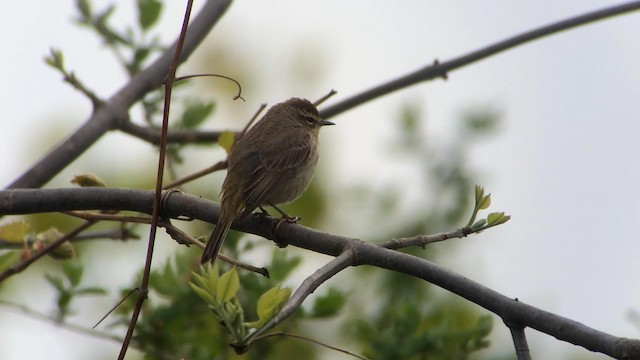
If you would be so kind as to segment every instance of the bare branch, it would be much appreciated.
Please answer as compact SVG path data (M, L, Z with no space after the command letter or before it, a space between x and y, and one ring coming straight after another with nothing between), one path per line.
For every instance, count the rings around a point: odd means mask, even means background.
M335 258L327 264L313 273L312 275L305 279L301 285L285 305L279 313L262 327L248 336L245 342L246 346L249 346L267 331L274 327L279 323L283 321L294 313L302 305L303 301L323 283L341 271L353 264L353 253L347 250Z
M423 247L428 244L443 241L454 238L461 238L479 231L474 231L468 228L461 228L450 232L428 235L418 235L408 238L398 238L384 243L380 243L379 246L394 250L411 246L419 246Z
M515 47L568 29L640 9L640 1L635 1L630 3L606 8L541 27L507 39L445 62L440 63L436 60L433 64L422 68L416 71L368 90L321 110L320 113L323 118L330 118L371 100L424 81L428 81L441 77L446 78L449 72Z
M187 144L204 143L209 143L217 141L222 132L218 131L183 130L169 132L167 139L169 143ZM128 120L121 125L119 129L128 134L153 144L160 144L161 133L160 129L136 125Z
M175 43L153 63L135 76L120 90L94 111L90 118L65 140L39 161L30 169L13 182L7 188L37 188L43 186L70 163L82 154L109 130L117 129L129 120L128 109L136 102L142 99L147 93L158 88L162 83L172 60L176 47ZM191 23L184 45L180 60L182 62L188 58L222 16L230 4L231 0L209 0L203 7L200 13Z
M517 358L519 360L531 360L531 357L528 346L525 332L525 328L522 326L508 325L509 329L510 329L516 352Z

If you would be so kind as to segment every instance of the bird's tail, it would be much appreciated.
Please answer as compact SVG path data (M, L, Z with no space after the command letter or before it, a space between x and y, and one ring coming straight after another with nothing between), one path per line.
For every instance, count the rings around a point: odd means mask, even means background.
M208 241L204 250L203 255L201 259L201 263L204 264L209 261L213 264L218 256L219 252L234 219L234 214L230 214L231 216L226 215L228 214L223 214L220 219L215 228Z
M201 259L202 264L209 262L214 263L220 251L221 247L234 220L243 205L240 195L238 195L232 192L228 194L223 194L223 198L221 204L220 217L216 226L207 243Z

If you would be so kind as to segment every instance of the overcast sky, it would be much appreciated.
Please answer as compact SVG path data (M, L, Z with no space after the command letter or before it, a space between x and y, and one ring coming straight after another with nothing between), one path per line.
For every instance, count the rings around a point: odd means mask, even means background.
M386 139L402 103L422 103L428 131L445 139L456 135L452 122L467 107L489 105L499 109L504 119L498 135L474 148L472 167L483 176L479 181L493 194L493 209L507 211L514 219L506 225L469 239L441 264L502 293L617 336L640 337L640 331L627 320L628 309L640 310L640 201L640 172L637 165L640 152L640 41L640 13L636 12L558 34L503 53L449 74L449 80L418 85L338 116L330 135L323 134L325 167L335 175L337 188L375 179L373 186L384 186L386 179L407 178L405 197L420 189L389 157L379 156L376 144ZM247 54L260 54L244 61L276 82L291 51L305 51L324 60L323 76L311 88L278 86L259 92L246 89L249 95L244 110L248 115L262 102L274 103L293 96L318 97L332 87L339 91L335 101L438 60L444 61L533 28L610 5L611 1L555 1L544 6L534 2L325 1L312 3L289 0L276 2L240 1L232 5L213 36L219 32L242 44ZM33 138L42 139L41 129L54 130L58 120L67 129L82 124L91 108L86 100L60 81L60 75L46 67L42 60L51 46L63 49L68 63L100 96L107 96L121 86L125 77L92 35L71 25L72 2L8 1L0 12L3 82L0 88L0 120L2 165L0 183L7 184L43 155L30 148ZM73 342L67 333L17 315L9 317L0 310L0 317L24 325L24 332L0 327L3 357L68 359ZM533 355L547 351L556 358L574 347L530 330ZM177 32L182 11L173 1L162 33L169 39ZM495 333L500 338L508 337L507 329L497 320ZM52 130L51 145L63 137ZM79 168L70 168L61 177L83 171ZM123 0L118 11L126 13L130 7ZM98 153L109 148L107 143L91 151ZM96 1L96 9L108 2Z

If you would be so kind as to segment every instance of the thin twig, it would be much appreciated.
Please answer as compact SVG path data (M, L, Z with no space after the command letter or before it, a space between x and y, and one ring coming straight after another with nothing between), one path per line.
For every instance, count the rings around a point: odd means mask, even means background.
M176 180L164 186L164 190L177 187L185 183L189 182L216 171L222 170L227 168L228 164L226 159L222 160L211 166L184 177Z
M201 249L203 249L207 246L205 244L189 235L178 228L169 223L162 224L162 225L170 236L179 243L184 244L192 244L197 246ZM246 270L269 278L270 274L266 268L253 266L222 254L219 254L219 259L230 264Z
M241 96L242 88L240 83L236 80L235 79L228 76L217 74L191 74L193 75L188 75L180 77L175 78L174 81L175 82L197 77L216 77L226 79L231 81L235 83L238 88L238 92L237 95L232 99L235 100L240 99L244 101L246 100Z
M247 123L243 129L240 133L236 135L236 139L235 141L239 140L242 136L244 136L250 127L257 119L262 112L263 112L267 105L266 103L262 103L259 108L254 114L251 119Z
M87 220L98 221L113 221L120 222L133 223L150 224L151 222L151 217L129 216L113 214L108 214L98 213L86 211L67 211L69 212L62 212L67 215Z
M131 296L131 295L139 290L138 288L134 288L129 291L122 299L105 314L92 328L93 329L94 329L98 326L114 311Z
M368 360L366 357L353 353L347 350L343 349L309 338L303 336L285 332L281 331L282 332L278 332L266 334L254 339L254 341L258 341L258 340L267 338L272 337L280 336L291 337L299 339L328 348L363 360Z
M46 315L30 308L24 305L6 301L4 300L0 300L0 305L10 309L19 310L21 314L26 315L39 320L49 322L62 328L82 334L114 341L121 343L123 339L119 337L90 329L66 322L60 322L58 319L50 317Z
M333 89L331 89L330 92L325 95L313 103L316 107L320 105L338 92Z
M0 282L1 282L13 275L21 272L43 256L52 251L66 241L71 239L84 230L95 224L95 221L87 221L69 232L68 232L55 241L49 244L42 249L34 253L29 257L4 271L0 276Z
M167 143L178 144L210 143L218 141L219 137L222 133L221 131L184 130L176 130L168 134ZM153 144L159 144L161 137L161 130L153 127L141 126L137 125L130 121L125 121L120 125L119 129L123 132Z
M77 90L82 93L90 99L94 108L101 106L105 102L97 96L94 92L87 87L76 77L74 72L67 73L66 71L63 71L64 77L63 76L64 81L68 83Z
M379 246L394 250L411 246L421 246L423 247L428 244L443 241L454 238L461 238L480 231L474 231L467 228L462 228L449 232L430 235L422 235L422 234L411 237L394 239L390 241L378 244Z
M180 34L172 61L165 78L165 90L164 107L162 125L162 134L159 152L156 183L152 212L146 260L137 299L127 331L118 359L123 360L125 356L130 342L132 338L136 323L147 295L157 227L162 201L162 183L166 152L169 116L173 83L175 80L175 75L180 58L185 39L192 8L193 0L188 0Z

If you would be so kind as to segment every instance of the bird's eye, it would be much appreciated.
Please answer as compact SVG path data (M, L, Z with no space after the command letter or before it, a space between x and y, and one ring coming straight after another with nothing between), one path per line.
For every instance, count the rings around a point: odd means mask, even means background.
M315 118L314 118L310 116L306 116L305 118L306 122L310 125L314 125L316 122Z

